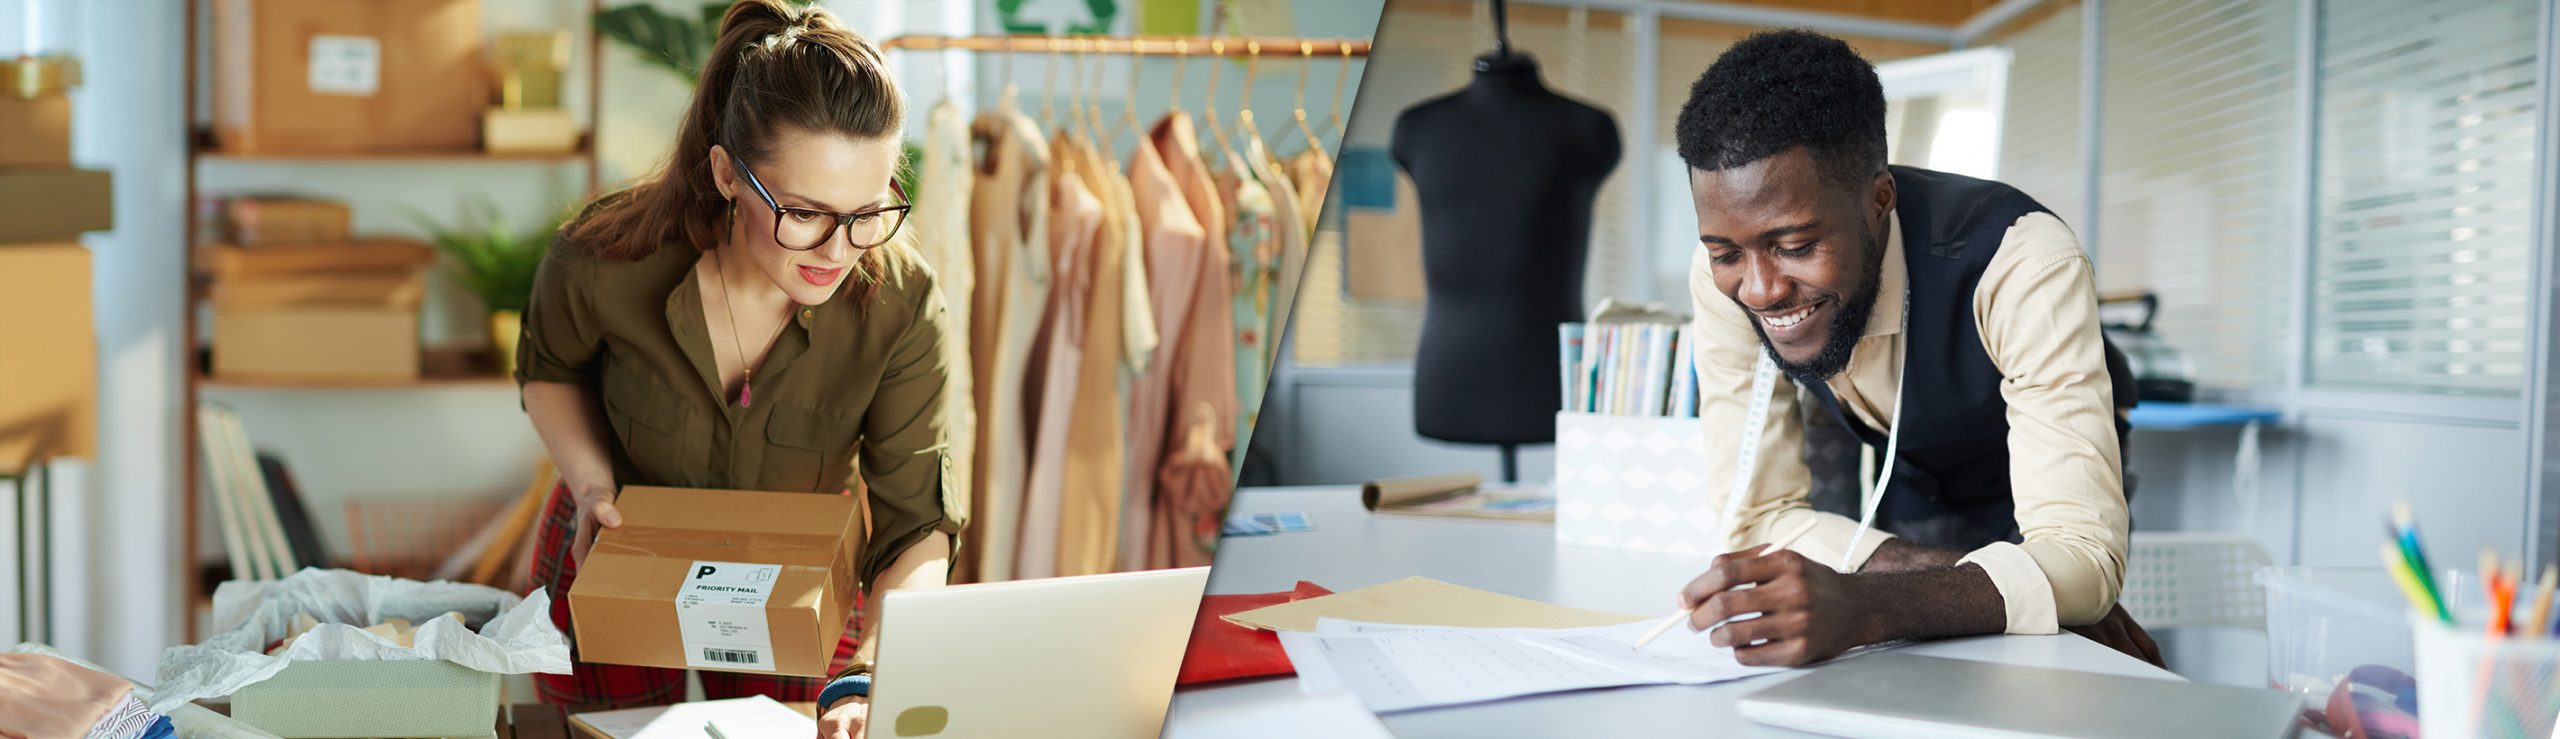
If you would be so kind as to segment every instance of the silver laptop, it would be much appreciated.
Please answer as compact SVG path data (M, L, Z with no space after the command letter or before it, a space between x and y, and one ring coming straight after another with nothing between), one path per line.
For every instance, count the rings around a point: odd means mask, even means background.
M868 736L874 739L901 737L973 738L978 737L1155 737L1159 733L1208 574L1208 567L966 585L886 592Z
M2175 737L2230 737L2238 739L2292 737L2301 699L2281 691L2221 686L1886 652L1839 661L1740 699L1741 715L1761 724L1836 736L1956 738L2077 737L2096 739Z

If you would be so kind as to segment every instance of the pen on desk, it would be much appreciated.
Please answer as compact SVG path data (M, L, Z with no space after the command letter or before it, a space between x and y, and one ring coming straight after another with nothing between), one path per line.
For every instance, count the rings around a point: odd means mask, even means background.
M706 722L703 728L706 733L713 739L728 739L718 728L715 723Z
M1684 607L1665 619L1657 626L1645 634L1634 643L1632 648L1642 648L1666 633L1677 624L1694 614L1694 607ZM1763 547L1758 556L1765 556L1790 546L1797 540L1815 528L1816 520L1807 520L1791 532Z

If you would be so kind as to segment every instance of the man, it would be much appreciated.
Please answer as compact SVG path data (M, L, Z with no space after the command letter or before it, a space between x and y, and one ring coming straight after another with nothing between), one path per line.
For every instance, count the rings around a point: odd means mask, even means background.
M2157 664L2157 647L2116 605L2129 533L2119 443L2123 429L2098 321L2091 266L2068 227L2029 197L2001 183L1886 164L1885 103L1873 67L1839 40L1798 30L1755 34L1729 50L1697 80L1676 126L1680 154L1688 167L1701 238L1690 272L1711 488L1733 527L1725 554L1680 593L1691 623L1747 664L1798 665L1825 660L1857 646L1900 639L1999 633L2044 634L2067 628ZM1817 412L1839 418L1877 452L1890 480L1867 492L1876 527L1808 507L1796 389L1801 386ZM1757 557L1759 546L1811 526L1788 550ZM1766 413L1752 413L1755 383L1769 387ZM1764 355L1777 371L1754 383Z

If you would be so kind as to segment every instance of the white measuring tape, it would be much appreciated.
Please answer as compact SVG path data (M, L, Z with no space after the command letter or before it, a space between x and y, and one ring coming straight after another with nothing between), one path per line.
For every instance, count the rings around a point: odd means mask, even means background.
M1767 348L1762 345L1759 350L1735 472L1721 517L1726 523L1729 541L1741 532L1742 524L1739 517L1759 461L1760 447L1774 394L1778 369ZM1907 395L1907 374L1909 300L1907 288L1903 299L1902 334L1899 338L1897 392L1889 424L1887 442L1876 481L1863 498L1860 525L1834 569L1850 572L1850 559L1873 524L1894 469L1897 453L1903 400ZM1841 411L1844 418L1849 415L1845 408Z

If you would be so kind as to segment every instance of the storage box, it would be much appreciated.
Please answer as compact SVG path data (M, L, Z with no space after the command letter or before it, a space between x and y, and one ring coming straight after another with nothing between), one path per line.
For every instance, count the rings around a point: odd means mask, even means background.
M823 677L855 604L857 554L862 546L856 499L845 495L629 487L617 499L623 525L604 530L580 568L569 594L574 639L581 660L598 663Z
M32 168L0 168L0 243L68 241L85 232L111 229L114 224L111 174L103 171Z
M246 686L231 696L232 718L287 739L337 737L485 736L496 728L501 695L501 676L442 660L401 660L393 661L295 661L269 679Z
M225 282L214 287L213 373L222 379L307 382L390 383L414 381L420 373L419 306L425 290L423 274L413 270L406 273L338 275Z
M555 154L577 151L580 131L574 118L568 111L557 109L527 109L511 110L492 108L484 112L482 137L485 151L495 154Z
M498 94L496 102L500 107L510 109L552 109L564 106L564 82L571 58L571 34L566 31L512 31L497 34L491 45L491 67Z
M0 167L26 167L67 168L71 162L70 138L72 105L68 95L56 93L27 98L0 95Z
M0 245L0 377L8 378L0 390L0 469L11 469L33 457L89 457L95 454L97 351L92 316L90 251L76 243Z
M359 239L340 244L300 245L249 249L231 245L215 245L198 248L195 259L199 271L221 281L245 280L265 277L326 275L366 272L407 272L432 263L436 257L435 248L427 244L407 239L384 238L380 239Z
M340 0L221 0L214 5L214 134L220 148L233 153L355 153L409 150L470 150L476 148L480 113L490 99L482 47L482 8L479 0L373 0L354 13Z
M1694 418L1640 417L1564 412L1557 415L1556 477L1556 537L1559 544L1699 556L1722 553L1725 533L1718 518L1717 488L1704 478L1705 454L1702 421Z
M342 202L304 198L252 196L229 198L224 209L231 239L241 246L265 246L345 243L351 239L351 209Z
M2291 691L2305 700L2306 710L2323 711L2338 683L2353 669L2370 666L2385 667L2415 676L2417 670L2408 602L2383 568L2293 567L2262 568L2254 578L2267 589L2268 680L2271 687ZM2437 584L2456 611L2485 607L2478 578L2446 569L2437 573Z

